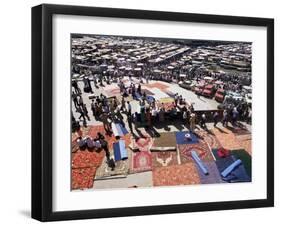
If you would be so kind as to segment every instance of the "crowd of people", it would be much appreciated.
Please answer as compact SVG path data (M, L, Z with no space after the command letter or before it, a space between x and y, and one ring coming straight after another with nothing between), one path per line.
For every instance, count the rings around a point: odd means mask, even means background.
M203 128L207 128L205 123L213 121L215 126L221 121L223 126L228 126L229 122L236 126L238 120L243 120L249 123L251 120L251 109L247 106L242 104L230 106L222 111L218 110L196 113L194 110L193 104L189 104L181 95L175 94L174 97L174 102L170 103L168 109L165 104L157 101L152 97L147 95L143 89L141 83L136 84L132 81L128 87L119 79L118 84L120 90L121 100L116 97L108 98L102 94L94 96L92 98L90 109L95 120L102 122L105 130L108 135L112 135L111 123L119 123L125 127L126 125L124 121L126 120L130 130L133 134L133 126L143 125L148 129L155 125L158 125L165 122L166 119L173 120L182 120L183 125L186 125L190 130L194 130L197 124ZM79 122L81 119L83 126L87 127L87 121L90 121L89 112L86 105L83 100L80 87L78 85L77 81L74 80L72 84L73 89L72 98L76 112L79 112L78 120L72 115L73 130L79 128ZM132 106L130 102L125 99L129 96L138 101L138 112L132 112ZM83 90L92 94L91 82L88 77L83 80L84 86Z

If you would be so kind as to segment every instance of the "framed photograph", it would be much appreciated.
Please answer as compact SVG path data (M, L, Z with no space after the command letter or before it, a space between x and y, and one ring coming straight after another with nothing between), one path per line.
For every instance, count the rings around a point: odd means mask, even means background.
M43 4L32 8L32 217L41 221L47 221L128 216L140 215L266 207L274 206L274 19L152 11Z

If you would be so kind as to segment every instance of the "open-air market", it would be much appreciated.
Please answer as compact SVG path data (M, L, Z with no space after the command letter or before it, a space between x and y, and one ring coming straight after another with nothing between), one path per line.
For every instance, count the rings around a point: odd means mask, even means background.
M252 84L252 48L251 43L223 41L193 40L153 38L73 34L72 34L71 41L72 130L72 145L71 186L72 190L97 189L131 188L161 186L230 183L251 181L252 150L251 146Z

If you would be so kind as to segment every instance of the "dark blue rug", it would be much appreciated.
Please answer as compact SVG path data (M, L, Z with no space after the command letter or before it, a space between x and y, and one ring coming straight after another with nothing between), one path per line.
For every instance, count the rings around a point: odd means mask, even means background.
M176 140L177 144L194 144L199 142L197 136L194 134L190 132L176 132ZM184 136L188 133L190 134L190 138L192 139L188 139Z

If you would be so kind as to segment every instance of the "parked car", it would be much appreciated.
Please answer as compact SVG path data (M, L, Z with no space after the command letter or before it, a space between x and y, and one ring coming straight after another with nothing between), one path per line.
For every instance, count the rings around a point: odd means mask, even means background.
M204 86L203 84L199 84L197 85L196 85L194 90L195 94L200 95L202 95L203 94Z
M218 89L215 94L215 100L221 103L224 101L225 93L226 92L222 89Z
M206 97L213 98L213 97L215 93L215 86L211 84L209 84L205 86L203 91L202 95Z
M185 89L190 90L191 90L194 85L195 84L191 81L182 81L184 82L179 82L179 86Z

